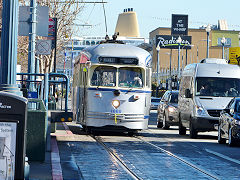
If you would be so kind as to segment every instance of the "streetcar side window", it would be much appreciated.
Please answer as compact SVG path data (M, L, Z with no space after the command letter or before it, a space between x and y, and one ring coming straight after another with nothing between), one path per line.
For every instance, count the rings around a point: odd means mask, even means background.
M91 81L91 85L94 86L103 86L112 87L116 86L116 73L117 69L113 67L103 66L98 66L94 71L92 75Z
M119 87L123 87L130 88L130 87L135 88L142 88L143 86L143 77L141 68L123 67L125 68L119 68Z

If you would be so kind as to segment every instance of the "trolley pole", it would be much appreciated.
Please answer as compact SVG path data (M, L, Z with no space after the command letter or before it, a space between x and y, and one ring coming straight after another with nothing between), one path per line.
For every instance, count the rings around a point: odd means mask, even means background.
M22 96L22 93L18 87L16 83L16 75L17 53L17 47L18 25L18 0L3 0L2 17L2 25L1 46L1 50L0 71L0 91L6 91Z

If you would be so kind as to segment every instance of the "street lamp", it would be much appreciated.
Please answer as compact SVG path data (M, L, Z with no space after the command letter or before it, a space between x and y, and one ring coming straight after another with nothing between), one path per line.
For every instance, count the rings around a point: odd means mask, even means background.
M207 59L209 56L209 34L211 30L211 27L209 23L206 28L207 36Z
M159 56L160 48L159 43L156 48L157 52L157 86L159 86L159 69L160 71L159 66L159 61L160 57Z
M169 68L169 90L172 90L172 83L171 70L172 67L170 66L172 65L171 62L172 61L171 56L172 53L170 53L166 52L165 54L169 55L170 59L169 63L170 61Z
M178 78L180 78L180 45L181 47L182 38L179 36L177 40L176 41L177 45L178 43Z
M223 36L221 40L222 48L222 59L224 59L224 47L226 42L226 38L224 37Z

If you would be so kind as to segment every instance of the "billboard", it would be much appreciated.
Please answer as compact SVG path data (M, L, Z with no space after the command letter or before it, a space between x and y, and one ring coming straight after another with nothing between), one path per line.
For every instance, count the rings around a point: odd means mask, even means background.
M240 65L240 47L233 47L229 48L229 64L235 64Z
M159 44L160 48L177 49L178 49L179 43L178 45L177 40L179 36L165 35L156 35L156 48ZM182 41L180 45L180 48L187 49L191 49L191 36L181 36Z
M172 21L171 34L174 35L188 35L188 15L182 15L176 14L172 14Z

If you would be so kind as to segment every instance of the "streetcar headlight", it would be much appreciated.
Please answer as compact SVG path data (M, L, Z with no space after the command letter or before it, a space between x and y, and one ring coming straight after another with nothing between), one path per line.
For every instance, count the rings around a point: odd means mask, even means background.
M120 105L120 101L118 100L114 100L112 101L112 105L114 108L118 108Z

